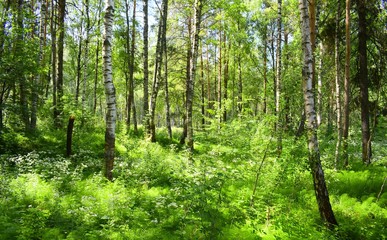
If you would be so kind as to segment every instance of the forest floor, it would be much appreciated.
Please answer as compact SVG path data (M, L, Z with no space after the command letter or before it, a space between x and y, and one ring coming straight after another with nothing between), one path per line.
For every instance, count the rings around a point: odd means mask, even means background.
M302 137L297 140L293 136L284 134L282 156L277 158L276 139L272 137L272 121L268 119L253 120L247 119L195 131L195 152L191 158L188 150L177 142L181 130L174 129L174 140L169 140L165 131L159 130L157 144L143 140L142 134L127 134L124 126L118 125L116 145L117 152L113 182L107 181L102 175L104 132L103 126L76 126L73 141L73 155L69 158L64 157L65 147L65 131L45 129L33 136L27 136L9 131L1 135L0 154L0 239L204 239L387 239L387 186L381 187L387 178L387 119L381 119L373 137L373 163L366 167L361 161L360 132L352 130L349 143L350 165L346 168L334 169L335 135L319 131L321 157L333 209L340 226L333 231L327 230L321 222L314 193L311 174L308 169L306 139Z

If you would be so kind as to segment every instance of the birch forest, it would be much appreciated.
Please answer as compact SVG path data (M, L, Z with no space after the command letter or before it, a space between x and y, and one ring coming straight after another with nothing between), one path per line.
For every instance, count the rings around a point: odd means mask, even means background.
M0 5L0 239L122 239L126 240L181 239L349 239L387 239L387 0L85 0L1 0Z

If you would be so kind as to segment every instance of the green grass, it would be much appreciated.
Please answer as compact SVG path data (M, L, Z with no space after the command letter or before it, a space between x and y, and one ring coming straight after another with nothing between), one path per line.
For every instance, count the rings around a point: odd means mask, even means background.
M117 154L114 171L115 181L110 183L102 176L104 132L101 127L86 130L78 127L74 133L74 155L70 158L64 158L64 134L53 131L44 131L32 137L3 135L1 139L11 141L7 147L25 146L19 154L12 147L0 155L0 239L383 239L387 238L387 196L385 192L377 199L384 178L387 174L384 152L385 140L379 135L375 136L374 151L375 162L368 167L361 164L361 160L356 158L359 147L357 141L351 141L351 164L349 168L337 171L330 169L333 165L330 156L334 148L329 136L321 136L322 158L332 204L339 226L334 232L328 231L323 225L320 219L314 194L311 175L308 170L306 142L304 138L295 142L294 137L284 134L282 158L277 158L275 140L271 139L270 119L261 121L245 120L202 131L197 131L195 137L196 150L191 162L187 149L178 143L181 129L174 129L174 138L169 140L165 130L160 130L157 144L144 141L141 133L128 135L122 126L117 134ZM257 173L258 179L255 195L252 202L252 195ZM353 139L358 137L357 131ZM263 159L265 151L268 155Z

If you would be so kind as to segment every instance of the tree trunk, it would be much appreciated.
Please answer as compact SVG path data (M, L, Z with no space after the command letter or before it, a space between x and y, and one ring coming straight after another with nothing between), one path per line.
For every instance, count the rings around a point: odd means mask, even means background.
M79 99L80 88L81 78L81 73L82 65L81 67L82 59L82 42L83 44L82 34L79 34L78 48L77 59L77 76L76 80L75 99L75 104L78 105ZM82 32L82 24L83 26L82 19L80 25L81 25L80 32Z
M149 132L149 115L148 117L149 111L149 95L148 84L149 80L148 59L148 8L148 0L143 0L143 11L144 17L143 38L143 42L144 46L143 51L144 62L143 63L143 94L144 121L145 130ZM150 134L148 132L146 135Z
M281 111L282 113L281 104L281 88L282 58L281 44L282 38L282 0L278 0L277 19L277 37L276 60L276 85L275 83L276 91L276 100L275 104L277 120L276 124L277 142L277 150L278 156L280 156L282 151L282 116Z
M136 108L134 98L134 72L135 66L134 68L135 62L134 63L135 51L135 37L136 27L135 25L136 21L135 16L136 18L136 0L134 0L133 3L133 7L132 28L132 34L131 38L132 42L131 41L130 55L130 59L129 64L130 62L129 78L129 82L130 86L129 89L129 93L132 110L134 132L136 135L138 131L137 126L137 119Z
M366 9L366 0L357 0L358 22L359 20L358 42L359 64L359 73L358 73L360 85L360 95L361 111L362 133L362 158L364 163L368 165L371 161L372 152L371 147L369 116L369 105L368 88L369 82L368 78L367 55L367 32Z
M201 47L200 60L201 75L200 79L201 87L201 112L202 118L201 122L202 128L203 130L205 126L205 95L204 78L204 68L203 51L203 47Z
M193 136L193 129L192 116L193 108L194 86L195 78L198 52L199 40L199 36L201 20L202 10L203 4L203 0L195 0L194 5L194 9L193 26L191 40L191 53L189 77L187 87L188 87L187 92L187 133L187 144L192 154L194 149Z
M224 101L223 118L223 122L226 122L227 120L227 110L225 105L226 101L228 98L228 89L229 71L229 50L231 49L231 45L229 44L228 48L226 47L225 48L225 57L224 71L223 76L224 74L224 84L223 97ZM226 42L227 42L226 36L224 33L224 46L226 46Z
M98 85L99 65L99 60L100 42L100 38L97 38L96 48L95 65L94 87L93 97L94 101L93 106L93 113L96 114L97 104L97 89ZM98 18L97 25L98 33L100 30L101 14L101 10L102 0L99 0L98 3Z
M336 19L336 24L335 45L335 66L336 70L335 77L335 91L336 109L337 125L336 123L337 129L337 138L335 154L335 160L334 165L337 170L340 158L340 152L342 137L342 133L341 112L341 101L340 97L341 93L340 84L340 76L341 72L340 65L340 58L339 54L340 50L339 36L340 22L340 14L341 10L340 5L340 0L337 5L338 9L337 8Z
M67 134L66 151L66 156L69 157L72 155L72 140L73 130L75 118L74 116L70 116L68 123L67 130Z
M308 137L309 161L314 183L314 187L319 210L322 220L327 224L328 228L332 229L337 225L338 225L336 220L330 203L329 196L325 181L324 174L321 164L317 134L317 130L316 117L312 84L313 72L312 61L313 63L313 54L311 46L309 25L308 6L307 0L299 0L299 6L301 14L302 30L303 65L302 73L305 108Z
M162 46L164 53L164 77L163 75L165 86L165 94L166 114L166 125L168 133L169 139L172 140L172 131L170 113L170 103L169 96L168 75L168 69L167 40L166 36L167 30L167 19L168 11L168 7L167 3L164 7L163 12L163 27L162 42Z
M116 102L115 89L113 81L112 64L112 40L113 34L114 12L114 0L105 0L105 12L104 23L105 31L103 37L103 47L102 51L103 59L103 73L105 89L106 101L107 108L106 115L105 147L105 175L108 180L112 181L113 177L112 172L114 163L115 151L115 139L116 117Z
M264 29L263 40L264 49L263 56L264 65L263 68L263 95L264 93L263 102L263 113L265 114L269 113L267 111L267 82L268 84L267 75L267 36L267 27L266 25Z
M53 100L53 108L54 126L56 125L57 111L58 113L57 106L57 43L56 38L57 32L57 28L56 23L57 25L56 14L56 2L55 0L51 0L51 22L50 26L51 36L51 67L51 74L53 93L52 92ZM46 96L48 93L48 91L46 91Z
M162 7L163 10L160 14L159 26L158 33L156 49L156 55L155 68L153 80L152 89L150 108L150 140L153 142L157 141L156 140L156 135L155 116L156 102L159 89L160 85L161 72L161 68L163 55L163 46L162 41L163 31L167 28L163 26L164 22L163 18L168 16L163 12L166 11L167 13L168 7L168 0L163 0Z
M23 24L24 16L24 0L17 0L17 17L16 21L17 26L16 31L17 36L16 37L14 57L18 57L18 59L15 59L16 67L16 71L20 71L18 76L19 84L19 89L21 113L21 118L23 122L26 131L28 131L30 126L29 111L28 107L27 94L28 90L26 78L25 74L23 74L24 69L23 68L22 56L24 53L24 46L22 45L24 41L24 22Z
M219 33L219 46L218 69L219 67L218 74L218 83L217 85L218 89L217 93L218 93L217 99L218 105L218 109L217 109L219 117L219 123L223 122L222 121L222 81L222 62L223 58L222 53L223 48L222 41L222 30L220 30Z
M85 0L85 4L86 24L85 28L86 34L86 36L84 46L84 58L83 73L83 77L82 98L82 115L81 124L83 125L85 118L86 104L87 106L86 99L87 87L88 69L89 55L90 27L89 3L89 0Z
M64 107L62 98L63 96L63 76L64 70L63 72L64 58L64 44L65 26L65 22L66 0L59 0L58 3L58 29L59 33L58 42L58 62L57 83L56 81L57 87L57 106L55 116L55 125L57 128L61 128L63 124L62 122L63 108Z
M349 123L349 119L350 111L349 113L350 95L350 55L351 51L350 36L350 7L351 3L350 0L346 0L346 21L345 19L346 27L346 49L345 68L344 91L343 122L343 156L344 166L348 166L348 143Z

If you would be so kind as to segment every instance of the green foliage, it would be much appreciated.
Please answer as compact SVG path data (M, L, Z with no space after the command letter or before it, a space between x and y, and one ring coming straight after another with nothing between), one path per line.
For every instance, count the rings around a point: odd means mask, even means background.
M177 142L181 129L174 129L174 140L169 140L165 130L160 130L160 143L151 143L131 134L126 134L125 125L119 126L117 134L117 154L114 171L115 181L109 182L101 174L103 151L103 132L98 125L93 129L85 130L77 124L74 133L75 154L69 158L63 158L64 134L56 131L44 131L31 139L44 139L44 143L37 144L38 150L15 154L11 149L0 157L0 239L373 239L386 237L387 214L386 209L387 200L385 192L377 199L386 171L381 161L369 167L354 165L349 170L335 171L326 168L325 174L334 210L340 225L333 233L325 229L320 220L307 160L307 148L305 139L294 140L293 136L283 135L283 150L281 158L277 157L275 139L271 135L275 118L268 116L261 119L242 119L210 127L195 134L195 152L192 159L184 146L180 146ZM333 148L322 139L323 155L326 166L331 166L326 155ZM384 144L379 141L375 151ZM351 154L357 147L353 145L350 149ZM255 184L257 189L252 197Z

